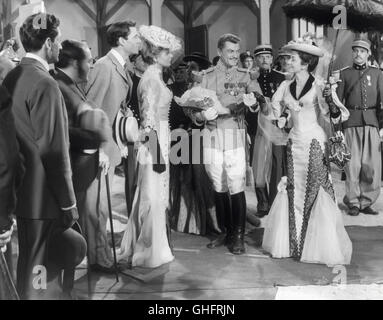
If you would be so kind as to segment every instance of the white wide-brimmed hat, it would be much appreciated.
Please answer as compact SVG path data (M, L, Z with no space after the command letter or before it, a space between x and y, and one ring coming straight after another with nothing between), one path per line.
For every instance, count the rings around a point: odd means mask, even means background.
M314 56L323 57L324 55L324 51L320 48L312 44L312 42L303 40L304 39L299 39L295 41L292 41L288 44L283 47L282 50L285 51L297 51L302 52L313 55Z
M139 32L142 38L143 38L151 44L157 47L167 49L173 52L178 51L182 49L182 45L180 40L176 36L169 32L159 27L155 26L146 26L144 25L139 28Z

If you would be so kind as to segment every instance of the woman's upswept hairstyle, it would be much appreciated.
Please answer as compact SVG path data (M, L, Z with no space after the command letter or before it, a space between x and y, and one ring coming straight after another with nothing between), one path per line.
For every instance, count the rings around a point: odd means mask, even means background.
M143 59L146 64L150 65L154 64L157 56L163 51L168 51L170 50L165 48L159 47L154 45L148 41L146 39L142 38L142 48L140 53L141 53Z

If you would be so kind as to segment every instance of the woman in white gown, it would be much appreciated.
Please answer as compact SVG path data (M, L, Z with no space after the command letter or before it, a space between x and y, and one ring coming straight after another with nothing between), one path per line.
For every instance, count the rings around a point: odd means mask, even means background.
M263 246L274 258L285 258L292 257L302 262L332 265L346 265L350 263L352 252L352 244L344 227L343 223L342 214L337 205L330 173L330 164L328 158L328 136L331 132L330 117L334 122L345 121L349 118L349 113L336 96L335 88L326 91L331 101L330 108L323 97L324 85L311 74L318 64L319 57L323 56L322 50L310 43L296 42L288 45L284 48L292 52L291 68L295 75L294 80L286 81L281 85L273 98L272 107L275 118L279 120L284 108L288 108L293 126L289 136L287 157L288 161L288 176L283 178L279 186L279 192L275 200L266 223Z
M153 26L141 26L140 31L143 42L143 56L146 62L150 65L144 74L139 85L138 90L141 118L141 128L142 136L159 138L145 143L140 142L137 146L138 175L137 188L134 198L132 213L127 225L118 256L118 261L126 261L135 267L155 268L175 260L170 248L167 233L167 212L169 204L169 157L170 137L168 121L168 116L171 102L173 97L163 80L163 68L170 67L175 51L181 50L181 44L172 34L160 28Z

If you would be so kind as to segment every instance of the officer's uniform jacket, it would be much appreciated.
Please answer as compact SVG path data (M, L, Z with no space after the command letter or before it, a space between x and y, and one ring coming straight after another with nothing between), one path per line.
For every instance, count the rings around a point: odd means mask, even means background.
M378 68L365 65L362 66L354 65L355 66L346 68L340 71L340 82L337 89L337 93L339 98L350 111L350 118L343 125L344 129L354 127L371 126L379 128L383 128L383 113L381 109L381 105L383 96L383 73Z
M238 96L242 94L247 94L253 92L261 93L262 92L255 77L252 77L246 69L235 67L228 69L220 60L216 67L211 68L200 73L201 77L199 80L197 85L203 88L215 91L223 107L231 109L224 100L225 95L234 96ZM224 129L244 129L244 116L247 111L244 108L242 113L237 113L233 112L229 115L219 116L217 120L211 121L207 123L207 128L213 130L217 128Z

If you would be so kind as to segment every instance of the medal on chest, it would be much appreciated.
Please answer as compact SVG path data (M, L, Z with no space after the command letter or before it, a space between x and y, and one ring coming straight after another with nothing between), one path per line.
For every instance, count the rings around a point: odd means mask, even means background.
M367 75L368 86L372 86L372 84L371 80L372 80L370 75Z

